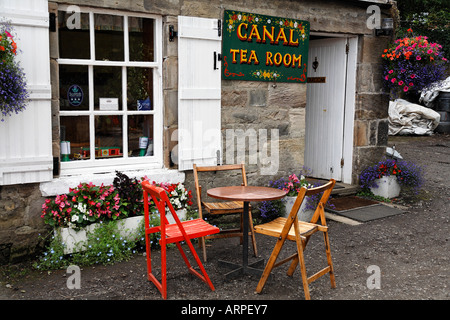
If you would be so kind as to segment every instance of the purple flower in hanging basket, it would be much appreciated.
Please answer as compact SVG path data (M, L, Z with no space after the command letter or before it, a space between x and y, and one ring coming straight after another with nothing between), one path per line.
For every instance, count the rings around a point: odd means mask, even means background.
M1 120L3 123L5 116L10 116L24 110L26 106L29 95L26 86L26 80L24 71L16 60L17 46L13 38L11 25L4 23L0 27L0 102Z
M0 62L0 99L1 121L4 121L5 116L11 116L12 114L16 114L25 109L29 95L26 86L25 74L21 68L16 64L7 64L1 61Z

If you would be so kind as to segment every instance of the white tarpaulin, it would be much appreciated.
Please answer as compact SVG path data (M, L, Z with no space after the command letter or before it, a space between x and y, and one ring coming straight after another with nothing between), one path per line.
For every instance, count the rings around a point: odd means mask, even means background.
M438 96L439 96L440 92L450 92L450 76L446 79L441 81L436 82L428 88L423 91L422 92L419 101L420 103L424 103L424 105L428 107L433 108L436 101L435 101Z
M440 117L439 113L429 108L416 104L414 104L402 99L398 99L394 101L390 101L389 106L389 135L406 135L410 134L421 135L429 135L433 134L434 129L439 125Z

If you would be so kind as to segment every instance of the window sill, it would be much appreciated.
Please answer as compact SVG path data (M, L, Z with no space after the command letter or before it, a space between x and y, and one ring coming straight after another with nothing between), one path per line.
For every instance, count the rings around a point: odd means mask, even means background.
M73 188L77 186L81 183L87 183L91 182L95 185L111 185L116 176L116 172L110 172L108 173L85 173L77 175L65 176L53 179L52 181L40 183L40 190L43 197L55 196L61 194L69 193L69 188ZM120 171L132 178L136 177L139 181L143 176L151 177L151 181L173 183L184 182L185 176L184 172L176 171L178 170L160 169L147 169L143 170L136 170Z

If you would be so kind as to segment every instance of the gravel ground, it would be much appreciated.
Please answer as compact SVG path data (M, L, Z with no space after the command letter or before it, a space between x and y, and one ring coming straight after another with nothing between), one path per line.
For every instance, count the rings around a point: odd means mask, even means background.
M394 144L404 159L426 166L427 181L418 199L401 198L397 204L404 206L406 213L357 225L329 221L332 256L335 268L337 288L331 289L327 275L310 284L311 298L315 300L449 300L449 206L450 194L447 182L450 178L450 136L442 134L424 137L389 137L389 146ZM161 296L155 287L146 280L146 263L142 254L136 254L131 260L110 266L81 267L81 289L68 289L67 281L71 274L63 270L47 272L32 270L27 264L0 267L0 300L148 300L161 301ZM286 276L286 267L277 268L272 279L268 281L261 294L253 294L259 279L254 276L244 276L231 280L225 280L224 274L227 270L218 266L217 259L223 259L240 262L241 250L237 239L214 240L208 250L208 261L204 265L215 287L215 291L211 291L205 284L188 273L176 249L168 250L168 300L187 300L206 305L232 300L240 303L261 305L263 300L281 300L272 311L283 306L286 300L303 300L304 296L298 269L292 278ZM311 275L326 263L322 237L318 235L312 238L305 253L307 269ZM258 235L257 240L260 258L268 258L275 243L274 238ZM188 303L184 301L173 310L177 315L184 311L195 312L192 308L187 311ZM373 270L380 270L379 282L370 281L375 274ZM155 251L155 266L158 266L159 257ZM295 249L292 245L281 253L289 254L288 248ZM250 262L256 259L250 254ZM379 288L369 288L378 284Z

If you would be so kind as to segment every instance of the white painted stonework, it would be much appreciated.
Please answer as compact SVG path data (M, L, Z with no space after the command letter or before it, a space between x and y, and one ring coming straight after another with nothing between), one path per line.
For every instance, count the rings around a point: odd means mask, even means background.
M81 183L87 183L91 182L95 185L99 186L103 183L105 185L112 185L116 175L115 171L110 173L98 174L87 174L62 177L46 182L40 184L40 189L42 196L46 197L59 195L60 194L65 194L69 192L69 188L73 188L77 186ZM185 173L176 170L162 169L152 169L150 170L123 171L124 174L131 178L137 178L139 181L142 177L147 176L152 181L168 183L177 183L181 182L184 183L185 177Z

